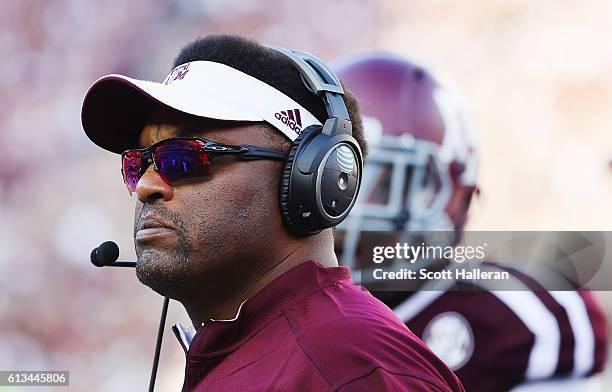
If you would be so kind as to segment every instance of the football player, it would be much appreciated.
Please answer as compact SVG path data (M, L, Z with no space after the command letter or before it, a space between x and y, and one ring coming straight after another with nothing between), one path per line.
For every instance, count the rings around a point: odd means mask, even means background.
M358 242L368 241L368 233L386 231L402 232L448 230L458 238L466 223L472 199L477 192L478 152L477 137L466 121L455 97L426 69L405 59L382 53L371 53L343 62L336 70L346 86L359 99L370 147L358 204L336 235L336 248L342 252L340 259L347 265L359 267ZM519 291L499 291L484 285L477 291L457 291L457 286L442 290L379 292L374 294L395 311L398 317L434 351L457 374L468 391L532 391L598 390L599 381L593 375L602 370L605 361L607 342L605 317L591 294L585 291L547 291L537 279L514 268L492 264L494 268L509 271L516 287L525 287ZM455 282L456 286L477 283Z

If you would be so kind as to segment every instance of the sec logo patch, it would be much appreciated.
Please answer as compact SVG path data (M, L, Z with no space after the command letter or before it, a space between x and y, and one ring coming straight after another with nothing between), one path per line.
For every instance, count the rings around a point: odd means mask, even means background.
M433 318L427 325L424 330L422 338L424 342L451 370L456 371L466 364L472 355L474 350L474 339L472 329L466 319L456 312L444 312Z

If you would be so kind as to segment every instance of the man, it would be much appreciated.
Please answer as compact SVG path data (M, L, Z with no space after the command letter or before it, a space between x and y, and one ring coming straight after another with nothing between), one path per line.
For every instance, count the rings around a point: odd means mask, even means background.
M508 272L514 288L524 287L519 291L503 291L487 282L475 280L425 282L420 291L380 291L375 293L454 371L468 391L504 391L519 387L521 391L551 390L560 391L597 390L597 381L591 376L604 368L607 343L605 317L590 293L585 291L547 291L543 282L513 266L484 263L492 271ZM371 145L358 205L338 232L337 249L342 249L345 264L361 266L357 245L369 241L374 231L387 232L387 237L400 233L409 240L414 233L441 230L454 234L448 243L456 243L468 218L468 211L473 195L477 192L478 150L476 137L466 122L451 92L445 88L423 67L393 55L379 53L364 55L344 62L338 69L338 75L360 101L365 126L379 140ZM434 270L440 266L431 262L429 269ZM415 242L427 241L422 235ZM445 290L438 289L446 282Z
M196 40L181 51L163 84L140 81L117 75L100 78L90 89L84 100L82 118L85 132L98 146L122 155L122 172L129 191L136 194L134 234L137 257L136 272L139 280L160 294L181 301L188 313L194 329L176 326L175 332L186 352L184 391L251 390L359 390L462 391L462 386L451 371L414 336L388 308L351 282L349 270L338 266L333 247L332 222L325 229L298 228L295 219L309 220L316 211L306 211L300 202L295 217L287 199L287 175L293 175L292 160L299 163L300 174L308 170L297 157L306 140L325 140L326 129L309 138L341 106L337 93L324 92L326 103L308 89L291 53L274 50L237 36L213 35ZM342 146L325 155L311 155L308 162L334 155L341 172L335 190L339 195L350 186L357 190L353 175L361 157L346 135ZM336 119L333 126L347 126L362 150L366 151L356 101L347 93L344 97L350 122ZM328 220L345 200L333 198L324 206ZM317 196L327 192L318 188Z

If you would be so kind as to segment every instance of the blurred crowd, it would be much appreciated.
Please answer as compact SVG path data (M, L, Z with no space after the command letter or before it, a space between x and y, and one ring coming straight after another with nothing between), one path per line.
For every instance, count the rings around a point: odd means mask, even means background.
M384 49L421 61L449 76L466 100L474 125L480 130L482 150L481 196L469 229L577 229L606 230L612 220L612 182L608 164L612 148L612 137L606 128L612 123L612 50L605 40L612 32L609 21L612 4L604 1L561 3L550 1L395 1L313 1L300 5L296 2L265 0L168 0L152 1L8 0L0 3L0 203L0 370L40 369L70 370L71 389L96 391L141 390L148 380L162 298L139 284L131 270L96 270L89 262L89 251L103 241L114 240L121 246L121 259L134 260L131 223L133 203L121 182L118 157L94 147L83 134L80 122L80 104L89 85L102 74L117 73L159 81L165 76L179 48L197 36L216 32L237 33L266 42L311 51L329 62L363 49ZM176 390L182 381L183 353L167 329L160 367L159 390ZM167 323L186 320L182 308L174 302Z

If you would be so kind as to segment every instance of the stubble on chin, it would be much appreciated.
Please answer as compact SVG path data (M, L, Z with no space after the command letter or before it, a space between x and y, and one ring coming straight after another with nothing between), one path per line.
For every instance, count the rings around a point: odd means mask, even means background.
M170 252L151 248L147 248L137 252L136 274L139 281L161 295L178 300L183 296L183 293L189 285L189 277L193 275L188 248L180 245L178 248Z

